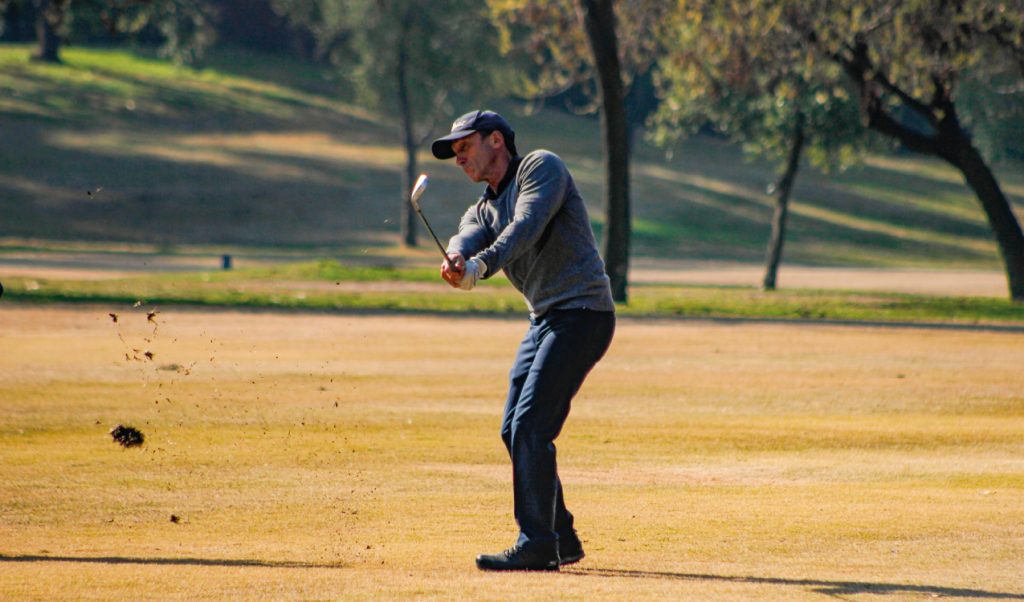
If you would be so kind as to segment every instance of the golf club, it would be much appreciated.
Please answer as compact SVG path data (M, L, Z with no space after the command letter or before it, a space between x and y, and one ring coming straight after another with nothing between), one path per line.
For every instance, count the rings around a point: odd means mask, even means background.
M454 271L456 267L449 257L445 249L432 229L428 221L422 211L419 203L419 199L426 189L428 182L428 178L426 174L420 174L416 181L410 196L410 201L440 250L444 258L445 262L449 264Z

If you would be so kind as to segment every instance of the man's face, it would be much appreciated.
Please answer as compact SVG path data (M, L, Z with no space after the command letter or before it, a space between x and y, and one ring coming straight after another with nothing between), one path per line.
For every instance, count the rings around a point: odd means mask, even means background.
M476 182L488 181L499 153L502 152L501 142L495 140L498 134L493 132L485 136L478 132L452 142L452 149L456 156L456 164L464 171L471 181Z

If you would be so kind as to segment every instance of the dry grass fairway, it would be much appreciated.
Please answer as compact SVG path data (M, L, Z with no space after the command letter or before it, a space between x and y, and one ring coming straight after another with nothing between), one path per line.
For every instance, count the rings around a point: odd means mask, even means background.
M580 599L881 599L1024 599L1024 334L622 320L614 347L581 392L560 444L560 466L589 557L559 574L484 575L472 566L475 553L502 549L512 541L510 474L497 433L505 376L525 321L458 318L345 316L162 310L150 324L143 308L36 308L6 304L0 315L0 599ZM147 435L144 448L121 450L106 432L124 421Z

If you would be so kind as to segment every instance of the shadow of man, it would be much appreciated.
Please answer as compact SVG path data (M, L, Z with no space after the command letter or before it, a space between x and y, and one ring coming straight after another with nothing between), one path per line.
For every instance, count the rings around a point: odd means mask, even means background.
M1024 600L1024 593L1001 592L930 585L896 584L888 583L841 581L745 576L739 576L618 569L584 568L562 569L564 574L612 578L660 579L773 585L810 588L812 592L835 597L860 594L891 595L912 594L962 598L1016 600Z

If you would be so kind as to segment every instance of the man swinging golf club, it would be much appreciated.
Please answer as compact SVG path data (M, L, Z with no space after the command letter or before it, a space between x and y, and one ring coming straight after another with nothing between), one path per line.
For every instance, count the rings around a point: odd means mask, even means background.
M454 287L469 290L481 279L502 271L524 296L530 311L530 326L520 345L510 374L509 390L500 433L513 465L514 511L519 530L518 541L502 553L477 556L476 565L483 570L551 570L581 560L585 555L565 502L556 467L555 441L568 415L571 402L589 372L609 347L615 327L614 302L582 198L564 162L553 153L539 149L520 158L516 151L514 131L504 118L492 111L474 111L455 120L450 134L432 142L432 152L437 159L456 158L456 163L472 181L489 184L480 199L468 208L447 248L449 260L442 264L441 277Z

